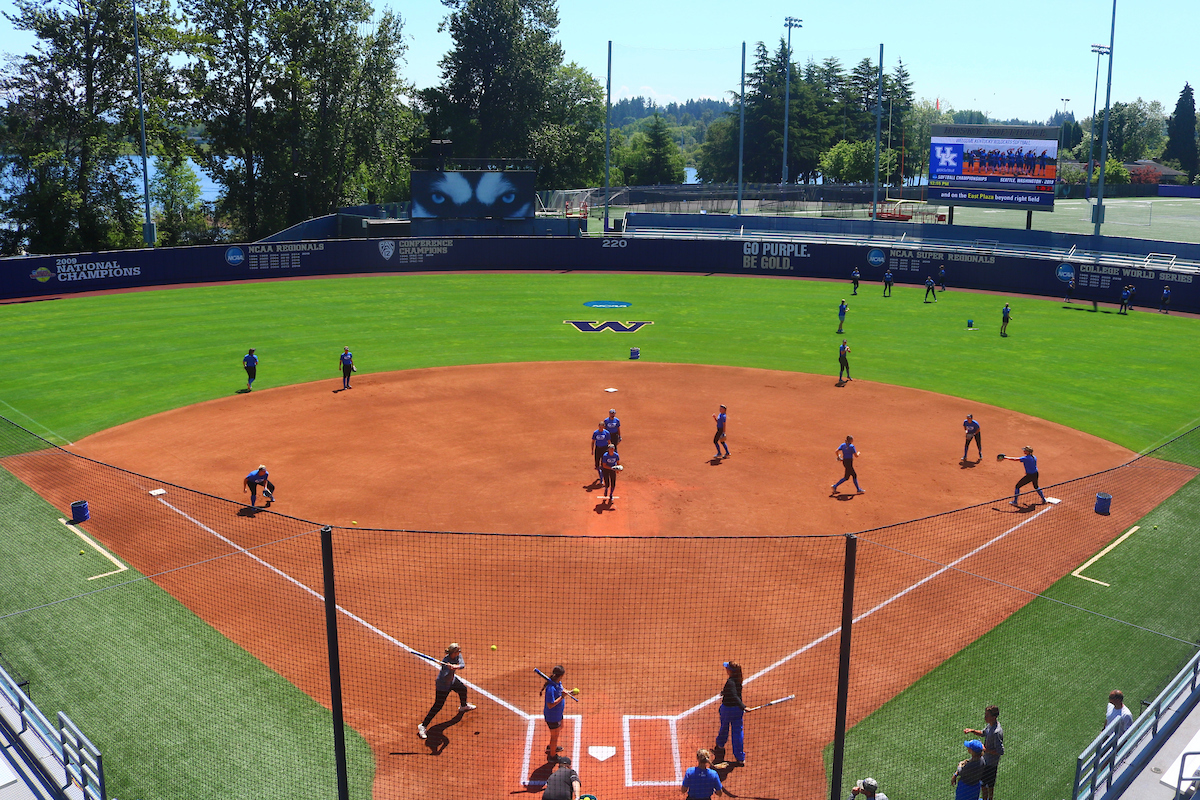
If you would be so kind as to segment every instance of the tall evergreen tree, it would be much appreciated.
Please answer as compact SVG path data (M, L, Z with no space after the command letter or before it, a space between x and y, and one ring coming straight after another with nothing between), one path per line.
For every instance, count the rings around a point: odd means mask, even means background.
M1196 115L1194 93L1190 84L1185 83L1173 113L1168 122L1168 140L1163 155L1165 159L1178 160L1181 170L1187 172L1189 184L1198 174L1198 155L1196 133Z

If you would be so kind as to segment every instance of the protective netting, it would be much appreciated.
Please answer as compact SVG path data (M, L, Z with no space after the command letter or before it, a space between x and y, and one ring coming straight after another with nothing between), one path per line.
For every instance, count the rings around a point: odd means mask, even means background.
M1010 797L1057 781L1069 788L1071 763L1053 733L1042 731L1018 684L1062 683L1045 702L1078 721L1078 735L1090 740L1097 690L1132 670L1166 675L1194 651L1189 627L1166 631L1153 620L1124 617L1087 595L1056 595L1056 584L1193 479L1200 459L1196 430L1125 466L1046 489L1050 504L999 501L856 535L721 537L715 528L692 537L582 537L344 529L330 530L338 608L340 667L353 797L501 796L540 789L549 774L541 676L562 664L564 688L580 688L579 703L569 699L557 743L579 771L584 791L606 798L672 797L697 748L716 744L725 660L742 664L747 706L795 696L745 717L745 754L728 741L722 777L741 796L818 798L830 796L846 566L853 552L854 622L847 688L848 733L840 794L869 773L891 797L943 793L967 727L982 727L982 707L996 702L1014 738L1001 773ZM44 711L65 710L104 751L112 795L190 797L333 795L335 790L320 526L140 476L60 450L5 420L0 423L5 538L11 543L0 610L0 652L26 676ZM454 690L418 734L436 698L437 663L452 643L462 647L467 710ZM58 521L78 498L88 498L92 517L77 527L97 548ZM1110 649L1124 665L1114 673L1110 657L1089 659L1088 645ZM1092 510L1098 493L1113 495L1110 515ZM917 683L933 670L943 679ZM1101 564L1087 574L1104 581Z

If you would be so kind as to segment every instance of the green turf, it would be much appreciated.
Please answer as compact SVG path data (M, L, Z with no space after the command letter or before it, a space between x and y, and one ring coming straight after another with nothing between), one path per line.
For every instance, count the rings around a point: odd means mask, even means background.
M498 274L389 276L280 282L170 290L0 306L0 367L9 377L0 412L50 438L75 439L116 424L196 402L232 394L245 383L240 358L253 345L261 358L256 390L325 378L336 386L341 345L351 345L361 372L501 361L612 360L627 358L629 345L641 346L644 360L706 363L836 374L836 303L850 293L845 283L716 276ZM865 283L859 297L851 297L847 327L854 377L927 389L1003 406L1078 428L1137 450L1157 442L1196 418L1194 399L1200 391L1200 349L1194 346L1199 323L1193 319L1142 312L1124 315L1016 296L1009 339L998 337L999 310L1005 298L972 292L945 291L937 304L922 304L922 288L901 287L885 300L877 284ZM582 334L562 322L569 319L653 320L637 334ZM628 309L596 311L582 306L587 300L622 300L634 304ZM979 331L966 331L966 319L975 319Z
M52 723L58 710L66 713L103 752L108 796L126 798L277 798L281 800L331 794L313 787L336 787L331 715L295 687L206 624L153 583L132 570L90 583L86 578L112 569L111 564L56 521L60 514L6 471L0 468L0 507L5 515L4 581L0 588L0 652L30 682L29 693ZM353 796L370 798L375 761L368 745L354 731L346 729Z
M950 797L948 778L958 760L965 758L963 728L983 728L982 708L993 703L1000 707L1006 749L997 786L997 796L1020 798L1069 798L1074 760L1101 730L1109 690L1121 688L1136 717L1143 701L1152 701L1165 684L1195 653L1195 643L1200 636L1200 584L1194 579L1194 565L1200 557L1200 479L1195 479L1139 522L1140 530L1088 569L1087 575L1112 585L1107 588L1068 575L1054 584L1043 597L1032 602L854 727L847 736L847 779L871 772L890 797ZM999 590L980 581L979 602Z

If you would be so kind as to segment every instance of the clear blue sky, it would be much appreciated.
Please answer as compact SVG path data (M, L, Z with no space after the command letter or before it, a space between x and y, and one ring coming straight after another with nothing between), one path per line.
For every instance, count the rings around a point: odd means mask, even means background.
M1004 0L939 3L856 0L821 2L662 0L613 6L577 0L559 0L559 38L568 56L604 82L607 40L613 40L613 100L640 94L664 102L700 97L724 97L738 85L741 41L747 42L748 64L759 39L773 47L786 32L782 23L787 14L803 20L803 27L792 32L796 63L835 56L848 68L864 58L876 59L883 42L885 69L890 71L901 58L911 73L917 98L940 99L958 109L977 109L996 117L1043 121L1065 105L1079 120L1091 115L1096 59L1089 46L1108 43L1112 0ZM1198 0L1118 0L1113 85L1113 100L1159 100L1169 115L1185 82L1200 81L1200 64L1193 41ZM450 46L449 36L436 30L446 11L440 0L375 0L378 6L388 4L404 17L409 48L404 75L420 88L440 81L438 61ZM0 51L21 52L31 40L15 34L6 20L0 22ZM1103 107L1106 62L1101 64L1099 104ZM11 10L11 0L0 0L0 10Z

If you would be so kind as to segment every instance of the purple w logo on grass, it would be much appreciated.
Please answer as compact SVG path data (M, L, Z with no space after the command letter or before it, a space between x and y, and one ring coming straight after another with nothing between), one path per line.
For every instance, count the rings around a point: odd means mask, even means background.
M609 330L619 333L635 332L644 326L654 324L652 321L639 321L624 323L616 321L595 322L587 321L564 321L564 324L573 325L579 332L597 332Z

